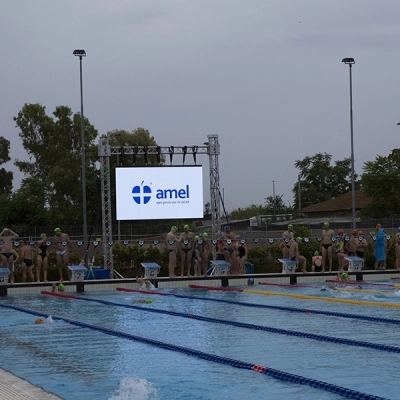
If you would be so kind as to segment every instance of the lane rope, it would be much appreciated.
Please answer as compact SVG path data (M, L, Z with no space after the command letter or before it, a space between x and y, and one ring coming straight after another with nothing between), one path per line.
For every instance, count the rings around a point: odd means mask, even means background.
M400 288L400 285L395 284L370 282L364 281L351 281L331 280L326 280L326 282L330 282L334 283L343 284L357 285L366 286L386 286L391 287Z
M236 305L247 307L271 309L275 310L291 312L312 314L321 315L332 316L342 318L355 319L369 321L374 322L391 324L400 325L400 320L380 317L376 317L357 314L333 312L331 311L316 310L310 309L292 307L268 305L256 303L249 303L229 300L196 296L190 295L181 295L169 293L164 293L165 296L173 296L179 298L210 301ZM137 292L137 290L124 288L117 288L116 290L120 291L129 292Z
M360 341L352 339L346 339L310 333L304 332L271 327L252 324L238 322L229 320L212 318L199 315L183 313L174 311L165 310L154 308L150 308L127 304L111 302L106 300L75 296L74 300L79 300L92 302L100 304L150 312L155 313L187 318L208 322L215 323L249 329L273 333L299 337L333 343L368 348L400 354L400 348L395 346ZM53 292L42 291L42 294L53 295ZM65 296L66 298L71 299L71 296ZM64 297L59 295L58 295L58 297Z
M59 320L78 327L85 328L100 332L115 337L152 345L164 349L178 352L205 360L227 365L237 368L251 370L273 377L280 380L297 384L307 385L315 388L340 395L347 398L363 400L386 400L385 398L345 388L325 382L288 373L261 365L241 361L229 358L203 352L189 348L166 343L134 335L119 331L108 329L59 316L52 316L53 320ZM0 307L6 308L38 316L46 316L46 314L10 305L0 304Z
M257 294L268 296L280 296L297 298L301 299L305 299L325 301L341 303L350 304L363 305L367 306L388 307L400 308L400 304L392 303L387 303L367 301L363 301L344 299L316 296L295 294L283 293L263 291L246 289L237 289L234 291L243 292ZM198 285L190 285L188 286L195 289L216 290L222 290L226 288L211 287Z

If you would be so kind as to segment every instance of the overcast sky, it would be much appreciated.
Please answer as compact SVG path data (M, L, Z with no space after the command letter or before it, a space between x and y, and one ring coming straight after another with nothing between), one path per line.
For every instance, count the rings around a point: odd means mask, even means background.
M335 161L350 156L349 67L341 63L343 57L353 57L356 62L353 68L354 143L356 173L361 174L364 161L374 160L377 154L385 156L400 144L400 89L399 25L400 4L398 0L151 0L18 0L2 0L0 19L1 82L0 135L11 141L11 162L4 166L15 173L14 186L18 187L22 176L13 165L14 159L27 159L13 119L25 103L42 103L51 115L56 105L67 105L76 112L80 111L79 82L79 59L72 55L73 49L85 49L88 55L83 61L84 96L84 113L101 134L114 129L132 130L138 127L147 128L161 146L203 145L209 134L218 134L222 151L219 160L221 193L223 187L227 210L263 203L265 198L272 195L274 180L276 195L282 195L286 204L293 201L292 189L297 180L296 160L322 152L330 153ZM208 156L198 156L205 175L205 201L209 201Z

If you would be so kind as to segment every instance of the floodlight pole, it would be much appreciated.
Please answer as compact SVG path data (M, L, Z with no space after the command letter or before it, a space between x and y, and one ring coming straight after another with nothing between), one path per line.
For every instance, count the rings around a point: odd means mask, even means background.
M345 58L341 61L349 66L350 88L350 121L351 143L351 177L352 199L352 230L356 229L356 216L355 195L355 182L354 159L354 152L353 129L353 115L352 92L352 65L355 64L355 60L352 58Z
M83 86L82 63L82 57L86 56L85 50L74 50L73 55L78 56L80 61L80 89L81 111L81 146L82 168L82 191L83 213L83 242L85 247L85 251L84 264L86 268L88 265L88 249L87 226L87 212L86 189L86 173L85 150L85 145L84 124L83 101Z

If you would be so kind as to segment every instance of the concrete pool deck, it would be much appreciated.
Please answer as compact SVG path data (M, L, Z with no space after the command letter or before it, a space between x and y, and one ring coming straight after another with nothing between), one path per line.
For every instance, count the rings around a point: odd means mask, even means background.
M5 370L0 369L0 399L5 400L62 400L62 398L56 395L47 392L42 389L37 387L33 385L27 381Z

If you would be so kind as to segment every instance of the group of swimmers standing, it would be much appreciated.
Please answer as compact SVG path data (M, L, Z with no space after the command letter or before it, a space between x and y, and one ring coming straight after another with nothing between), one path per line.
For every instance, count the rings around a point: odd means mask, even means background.
M22 281L25 282L28 274L32 282L41 282L41 270L43 269L43 274L44 282L47 282L48 264L48 252L55 247L56 253L56 261L61 283L63 280L63 266L68 267L69 263L69 244L70 240L68 234L61 232L61 228L55 228L53 239L48 239L46 234L42 233L39 240L32 244L25 240L19 241L19 235L8 228L4 228L0 234L0 250L1 254L2 268L6 268L10 271L9 276L9 283L14 283L15 262L21 259ZM36 280L33 272L33 253L37 253L36 263L37 261Z
M348 262L344 257L351 256L363 259L368 246L362 230L352 230L351 236L347 237L342 229L338 229L337 234L330 227L328 222L323 223L321 238L317 239L321 242L319 251L315 251L311 261L311 268L312 272L325 272L328 268L328 272L332 272L333 257L336 256L338 260L338 271L343 271L348 266ZM293 225L289 224L287 229L282 235L282 240L280 246L283 258L289 258L297 261L301 264L303 273L307 272L306 267L307 262L305 257L299 253L299 245L302 241L301 237L294 238ZM385 232L381 225L377 223L376 228L377 233L374 240L375 269L386 269L386 256L392 242L387 240ZM400 226L396 238L396 268L400 270Z
M177 252L180 252L180 276L192 276L192 266L194 276L203 277L207 276L207 270L209 262L209 256L213 249L214 244L208 237L207 232L201 233L197 235L190 231L189 225L185 225L182 233L177 236L177 226L172 226L170 231L166 236L166 246L169 258L169 278L177 277L175 272L177 261ZM228 225L226 225L223 232L215 245L216 256L217 260L225 260L230 263L230 274L235 275L245 273L245 268L244 264L247 259L247 247L244 240L234 234ZM186 267L186 275L185 272L185 265Z

